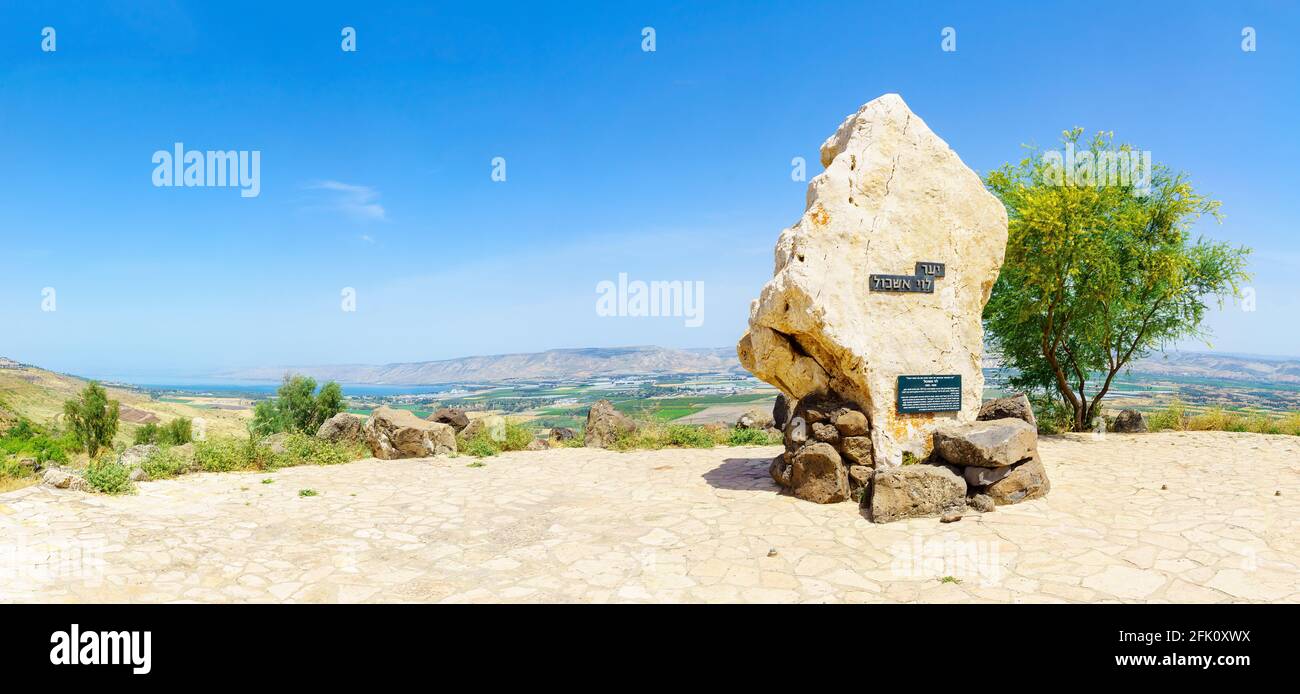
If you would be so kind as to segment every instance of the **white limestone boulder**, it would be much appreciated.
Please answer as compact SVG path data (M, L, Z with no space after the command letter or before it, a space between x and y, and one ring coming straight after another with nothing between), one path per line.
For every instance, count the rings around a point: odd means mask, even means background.
M796 224L782 232L776 246L774 275L751 306L749 328L738 344L739 359L752 373L796 399L820 392L833 392L856 403L868 417L877 468L901 465L905 450L921 460L931 452L931 432L942 423L974 421L980 407L984 381L981 370L983 339L981 315L1002 264L1007 237L1007 217L1003 205L986 190L981 180L897 95L889 94L873 100L847 119L820 148L824 170L808 186L805 214ZM962 409L956 412L900 415L894 410L898 375L959 374L962 378ZM934 280L934 293L870 292L870 274L911 275L919 262L945 263L945 276Z

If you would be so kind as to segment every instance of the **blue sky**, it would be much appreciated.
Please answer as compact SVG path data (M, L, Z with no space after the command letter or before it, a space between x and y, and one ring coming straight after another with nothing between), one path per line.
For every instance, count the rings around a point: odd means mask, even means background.
M50 3L0 2L0 247L0 355L86 375L144 378L253 365L396 362L565 347L652 344L683 346L731 346L744 329L748 303L771 273L773 241L803 211L805 183L790 181L790 158L804 156L817 174L817 148L847 114L875 96L895 91L978 172L1021 157L1023 143L1054 145L1062 128L1109 130L1191 176L1196 185L1224 202L1225 223L1201 225L1205 234L1251 246L1257 311L1229 308L1210 317L1214 350L1300 356L1300 250L1296 122L1300 108L1300 12L1293 3L1014 3L712 2L417 4L228 2ZM179 141L193 149L261 150L261 194L247 199L231 188L163 188L151 186L152 154ZM622 272L634 279L704 281L704 325L689 329L682 318L597 317L595 285ZM357 28L357 52L340 50L342 26ZM341 288L356 288L357 311L340 311ZM56 28L57 52L39 50L44 26ZM940 51L941 30L957 30L957 52ZM491 159L505 156L507 181L491 181ZM1257 52L1241 51L1241 31L1256 28ZM57 311L40 310L44 287L56 288ZM656 28L656 52L641 51L644 26Z

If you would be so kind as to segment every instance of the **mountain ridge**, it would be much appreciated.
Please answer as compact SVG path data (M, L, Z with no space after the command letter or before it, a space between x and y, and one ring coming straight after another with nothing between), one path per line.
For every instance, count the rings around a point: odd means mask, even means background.
M564 348L538 352L472 356L451 359L381 364L343 364L308 366L262 367L228 370L212 375L222 378L275 381L290 373L344 383L386 385L430 385L461 382L556 379L645 374L677 374L744 373L732 347L678 349L652 346ZM1172 351L1135 361L1129 371L1142 374L1188 376L1239 381L1270 381L1300 384L1300 358L1220 353ZM986 366L996 365L996 355L986 355Z
M537 380L644 374L694 374L743 372L732 348L665 348L653 346L632 346L605 348L569 348L548 350L540 352L474 356L418 362L398 362L379 365L353 364L273 367L227 370L214 375L221 378L256 380L278 380L287 374L301 374L321 380L334 380L342 383L388 385L433 385L446 383L532 379Z

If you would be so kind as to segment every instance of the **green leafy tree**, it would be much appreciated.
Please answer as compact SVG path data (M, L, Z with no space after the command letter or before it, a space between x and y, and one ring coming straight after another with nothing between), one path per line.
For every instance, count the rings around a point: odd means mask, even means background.
M98 382L91 382L82 392L78 399L66 401L64 405L64 415L69 428L77 440L93 461L100 449L110 447L119 425L119 403L115 400L109 400L103 387Z
M1248 279L1245 269L1249 249L1191 237L1190 225L1205 214L1220 220L1219 203L1195 191L1184 175L1146 160L1146 172L1137 176L1114 175L1137 152L1129 145L1114 146L1112 134L1100 134L1080 145L1081 128L1064 132L1063 144L1078 151L1079 176L1065 170L1062 157L1053 158L1036 151L1016 165L1009 164L987 175L986 184L1008 209L1009 235L1005 261L984 314L986 331L1007 366L1013 368L1012 386L1054 394L1067 406L1074 431L1088 430L1116 376L1130 362L1186 337L1208 337L1201 324L1210 298L1238 297L1240 283ZM1093 173L1084 168L1089 161L1097 165Z
M314 434L323 422L344 409L344 402L341 387L333 381L325 383L316 393L316 381L306 376L286 376L275 398L260 402L254 408L253 428L260 436L284 431L310 433Z

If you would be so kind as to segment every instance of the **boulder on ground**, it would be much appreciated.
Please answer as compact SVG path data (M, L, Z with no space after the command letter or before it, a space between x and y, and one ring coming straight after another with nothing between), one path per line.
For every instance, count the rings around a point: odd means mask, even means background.
M427 417L429 421L445 424L452 426L457 433L461 433L471 422L469 416L462 410L458 408L442 408Z
M1146 420L1143 414L1133 409L1124 409L1119 412L1114 421L1112 426L1112 430L1117 433L1146 433L1148 429Z
M629 417L617 411L609 400L601 399L592 405L589 411L585 431L585 447L608 448L620 437L631 433L636 430L635 422Z
M828 443L819 442L806 445L793 456L791 475L791 491L796 497L817 503L834 503L849 500L850 494L847 471L838 452Z
M504 417L497 415L486 415L471 420L460 432L466 439L474 438L482 432L491 440L498 443L506 441L506 423Z
M159 446L155 444L142 444L138 445L134 445L124 450L120 455L117 462L128 469L133 469L138 468L147 457L159 450Z
M773 426L773 418L763 411L759 409L751 409L740 416L735 424L736 428L745 429L766 429Z
M363 427L363 436L374 457L387 460L392 459L423 457L456 452L455 430L449 425L422 420L409 411L390 408L385 406L375 410Z
M783 430L788 419L790 410L789 402L784 393L778 393L774 402L772 414L773 428Z
M901 465L905 450L922 459L930 453L932 431L944 423L975 421L984 386L982 313L1003 262L1007 238L1007 210L968 166L894 93L873 100L848 117L821 147L821 163L827 168L809 184L804 215L794 226L782 232L776 246L774 275L751 306L748 330L736 347L741 364L753 374L799 401L818 393L836 392L854 402L870 422L876 468ZM919 416L896 411L897 379L900 374L960 374L963 400L959 411ZM869 275L900 277L913 292L873 291Z
M967 488L964 479L942 466L915 464L894 468L878 469L873 477L870 507L871 520L879 524L908 518L940 516L947 513L964 511Z
M1008 418L1015 418L1020 419L1037 428L1036 418L1033 412L1032 406L1027 396L1023 392L1015 395L986 401L981 406L977 418L981 421Z
M42 478L42 485L55 488L76 491L92 491L89 483L81 476L70 471L58 468L46 470Z
M362 428L365 420L357 415L345 412L341 412L331 417L321 424L316 433L317 438L334 443L362 441Z
M1037 454L1037 429L1021 419L1010 418L1003 419L980 421L943 427L934 433L934 448L942 459L950 463L963 466L1002 467L1014 464Z
M1050 490L1050 483L1041 460L1036 456L1031 459L1013 466L1009 474L986 488L985 492L998 505L1008 505L1045 496Z
M565 427L556 427L551 429L549 438L554 442L560 442L572 440L576 437L576 433L573 429Z
M525 450L530 451L536 451L549 449L550 447L546 441L539 439L533 439L526 445Z

